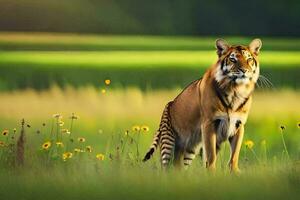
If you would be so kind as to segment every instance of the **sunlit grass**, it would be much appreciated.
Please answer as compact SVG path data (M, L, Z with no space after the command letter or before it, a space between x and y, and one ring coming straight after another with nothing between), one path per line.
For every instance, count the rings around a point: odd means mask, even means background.
M186 171L179 171L172 169L166 173L160 170L158 152L148 163L142 163L141 158L148 148L158 124L162 110L165 104L177 95L180 89L152 91L144 92L138 89L132 88L115 90L105 85L106 93L101 92L102 88L86 87L78 90L69 87L64 90L54 87L47 91L38 92L33 90L17 91L0 93L0 130L6 134L0 136L0 152L1 158L0 181L0 193L3 198L16 198L31 199L38 196L44 199L65 199L83 196L90 199L109 198L120 199L151 199L155 198L172 199L181 199L185 198L198 199L200 195L209 199L242 199L262 199L266 198L277 199L293 199L299 195L298 185L300 180L299 172L300 131L298 127L300 109L298 105L299 91L286 90L270 91L259 91L255 93L253 105L246 128L245 143L243 143L240 159L240 167L243 173L238 177L230 174L227 165L229 157L229 146L223 146L217 161L217 173L214 175L207 173L199 156L195 160L192 166ZM21 130L20 121L24 117L26 121L24 125L25 137L24 165L18 166L6 157L13 158L14 153L3 149L10 149L5 144L15 144ZM5 140L13 135L17 136L14 140ZM285 152L290 153L287 159ZM284 132L279 130L284 126Z
M206 69L215 63L217 59L216 51L214 45L216 37L186 37L152 36L128 36L94 35L61 34L55 33L2 33L0 35L0 91L29 88L48 89L55 83L63 87L69 84L75 86L90 85L98 86L98 79L105 79L109 77L115 80L112 86L116 88L132 86L137 86L144 90L151 88L172 88L188 84L191 80L201 77ZM263 47L259 56L262 74L271 80L276 87L287 87L298 88L297 75L299 71L300 59L300 40L296 38L263 38ZM232 37L224 37L232 44L247 44L254 38ZM108 92L102 88L103 93Z
M77 90L69 86L64 90L54 87L47 91L38 92L33 90L29 90L0 93L0 109L1 117L0 127L2 130L10 128L12 130L23 117L31 126L32 131L45 131L44 122L48 127L52 122L48 119L54 112L60 113L64 116L68 116L75 112L80 116L79 123L75 124L78 134L83 133L87 139L91 139L95 137L99 138L101 144L106 144L102 139L108 140L110 134L124 132L132 127L136 125L140 128L146 125L145 129L150 129L151 135L145 137L140 141L144 144L143 149L147 149L152 136L158 126L161 114L164 107L167 102L175 98L181 89L165 90L159 90L144 92L136 88L120 89L112 89L108 86L104 86L99 88L89 87L84 87ZM298 127L300 109L298 105L298 100L300 96L299 91L285 90L273 91L256 91L254 95L253 104L246 127L246 134L245 139L252 139L256 144L263 140L268 140L268 148L274 148L277 152L280 148L270 141L277 140L281 143L280 131L279 126L283 125L287 127L287 146L293 151L297 151L298 145L292 140L299 140L300 134L294 134L300 131ZM69 121L64 121L64 133L72 132L74 127ZM102 93L104 87L106 92ZM77 135L78 138L84 135Z
M26 65L30 64L30 65L42 67L46 66L57 67L68 67L72 68L74 66L100 68L114 67L121 68L135 68L139 69L147 67L161 67L165 68L184 67L189 67L203 69L207 68L216 62L217 58L215 51L153 51L149 52L135 51L117 51L97 52L75 51L71 52L61 51L54 51L50 52L44 51L40 52L32 51L21 51L11 52L5 51L7 52L0 52L0 67L3 66L21 64ZM262 67L274 68L291 67L298 67L300 63L300 52L279 52L263 51L260 56L260 63Z
M42 118L46 118L56 112L64 114L71 113L74 111L84 118L92 118L99 117L105 120L139 118L144 119L155 118L159 117L165 104L177 96L181 89L163 90L157 90L144 92L136 88L118 89L111 89L106 86L97 88L93 87L84 87L77 89L70 87L63 89L57 87L53 87L49 90L41 91L37 91L29 89L25 90L0 93L0 112L2 118L20 119L23 117L31 119ZM300 92L286 89L285 90L257 91L254 94L253 105L250 114L250 119L256 119L260 120L276 116L279 120L284 120L285 118L299 116L296 114L300 113L299 101L300 97ZM103 88L107 89L106 93L100 92ZM262 112L262 110L269 112Z

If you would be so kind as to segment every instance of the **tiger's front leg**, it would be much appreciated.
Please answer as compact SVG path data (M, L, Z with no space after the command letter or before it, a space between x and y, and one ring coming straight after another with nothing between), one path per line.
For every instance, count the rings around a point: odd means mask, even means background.
M240 124L240 126L237 131L237 132L233 137L229 138L229 140L231 148L231 155L229 163L230 171L232 172L239 173L240 171L238 166L239 156L240 151L243 139L244 133L244 125Z
M207 122L203 124L202 129L202 133L204 152L204 161L206 165L206 168L212 171L215 171L216 167L217 152L216 151L216 133L213 123Z

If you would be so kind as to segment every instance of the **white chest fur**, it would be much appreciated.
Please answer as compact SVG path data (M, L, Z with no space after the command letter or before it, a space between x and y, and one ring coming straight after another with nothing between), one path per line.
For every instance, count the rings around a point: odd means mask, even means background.
M217 138L219 142L221 142L235 135L238 129L241 124L245 124L247 120L247 114L243 113L239 113L235 112L227 113L220 112L218 113L217 114L215 120L217 123Z
M226 104L230 106L232 110L236 110L243 102L248 99L251 92L252 91L245 88L247 86L241 85L243 86L239 86L236 90L225 93L227 95L224 98L226 102Z

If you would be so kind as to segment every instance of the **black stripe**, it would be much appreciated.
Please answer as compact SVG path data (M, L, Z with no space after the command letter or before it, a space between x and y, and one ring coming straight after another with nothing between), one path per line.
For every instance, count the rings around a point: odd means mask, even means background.
M165 147L170 148L172 149L174 145L173 144L169 145L169 144L164 143L160 146L163 148Z
M170 131L171 130L168 124L164 124L159 127L160 132L165 131Z
M257 63L256 59L253 59L255 63L256 68L257 67Z
M173 138L168 137L170 136L166 136L162 137L160 141L164 140L164 139L168 140L173 143L175 143L175 139Z
M163 139L169 139L173 141L175 141L175 139L173 135L166 133L164 134L160 137L161 141Z
M238 119L235 124L236 129L238 129L240 127L241 123L240 119L239 121Z
M173 149L174 145L175 144L167 144L165 143L161 145L161 149L162 151L164 147L171 149Z
M235 47L237 50L241 52L243 50L247 50L245 48L239 45Z
M162 136L167 135L171 136L169 137L174 137L172 132L169 130L165 130L167 131L161 131Z
M161 141L163 144L172 145L170 146L174 145L174 142L172 142L166 139L165 139Z
M162 147L161 152L163 152L164 150L168 150L172 151L173 148L167 146L163 146L165 147ZM164 152L164 153L165 153L166 152Z
M153 148L151 148L147 153L144 158L143 161L144 162L150 159L152 155L153 154L155 149Z
M184 160L194 160L191 158L185 157Z
M222 91L220 89L216 80L213 81L214 88L218 97L220 100L223 106L228 109L229 108L231 109L232 108L231 105L228 105L223 98Z
M223 71L223 75L225 75L229 73L229 71L230 70L226 69L224 70ZM228 62L229 58L227 57L226 56L225 61L226 66L228 66L229 63Z
M167 135L173 138L175 137L173 136L172 132L168 131L169 132L164 132L164 135Z
M246 100L243 101L243 104L242 102L236 110L237 111L241 109L247 102L249 99L250 98L248 97L244 99ZM250 96L252 94L248 95Z
M170 125L168 124L161 124L160 129L161 132L162 130L163 129L170 130Z
M173 143L175 142L175 138L173 136L167 135L163 135L165 136L161 138L160 142L165 139L166 139Z
M221 70L224 71L224 64L225 60L224 58L221 62Z
M164 125L168 125L168 122L167 119L165 123L164 119L162 119L160 124L161 126Z
M162 136L167 136L165 135L172 137L173 139L173 135L168 131L164 131L166 132L162 132Z

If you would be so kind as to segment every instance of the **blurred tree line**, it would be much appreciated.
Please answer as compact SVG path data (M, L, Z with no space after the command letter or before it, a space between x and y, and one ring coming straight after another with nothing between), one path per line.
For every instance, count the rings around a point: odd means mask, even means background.
M140 34L163 35L244 35L289 36L300 36L300 5L299 0L257 0L245 1L227 0L225 1L217 0L120 0L0 0L0 31L36 31L59 32L93 33L112 34Z

